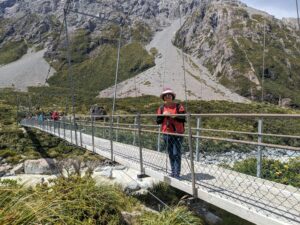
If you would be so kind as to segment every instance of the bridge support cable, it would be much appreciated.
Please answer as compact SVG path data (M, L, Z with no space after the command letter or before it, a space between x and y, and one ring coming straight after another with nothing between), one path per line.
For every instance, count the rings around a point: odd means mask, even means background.
M264 28L263 33L264 33L263 40L263 54L262 56L263 60L263 64L261 82L261 102L264 102L264 87L265 71L265 55L266 39L266 20L264 20L264 26L263 24Z
M68 0L64 9L64 23L65 27L66 43L67 52L68 70L68 75L70 83L71 96L72 102L72 112L74 129L75 137L75 141L76 145L78 144L77 137L76 121L75 114L75 97L74 90L75 92L74 82L74 78L72 72L71 57L70 46L68 30L67 18L68 12L70 5L70 0Z
M188 112L187 93L186 75L185 62L185 57L183 49L184 49L184 42L182 38L181 42L182 41L181 51L182 59L182 65L184 82L185 96L185 106L186 112ZM179 1L179 8L180 24L180 30L182 27L182 4L180 0Z
M188 134L190 138L188 138L188 143L190 154L190 164L188 163L191 173L192 179L192 183L193 195L196 199L197 196L195 184L195 174L193 166L193 152L192 145L193 147L192 140L192 131L190 127L190 125L188 129L189 129ZM185 61L184 46L184 42L182 38L181 52L182 60L183 78L184 84L185 102L185 109L189 116L188 109L187 88L186 75ZM179 0L179 7L180 25L180 30L182 27L182 2ZM184 155L185 160L189 161L188 160ZM188 122L190 119L191 118L187 118Z
M300 24L299 11L298 0L296 0L296 6L297 12L297 16L298 28L300 32Z
M117 54L117 58L115 76L114 92L113 99L112 110L110 120L110 134L111 152L111 161L115 161L113 159L113 128L115 109L117 93L117 87L119 71L120 57L121 44L122 40L122 36L123 28L121 23L120 25L120 30L118 46Z

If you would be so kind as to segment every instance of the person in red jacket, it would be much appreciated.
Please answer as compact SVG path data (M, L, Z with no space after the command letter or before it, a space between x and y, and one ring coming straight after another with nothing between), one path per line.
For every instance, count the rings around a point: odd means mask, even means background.
M171 166L171 176L176 178L180 178L181 164L181 149L183 138L182 136L178 136L173 134L183 134L184 130L185 116L179 115L180 114L185 114L185 110L183 105L174 102L176 95L169 87L163 90L160 96L164 101L164 104L159 107L157 111L157 124L161 124L161 130L163 134L163 139L168 152Z
M51 119L55 121L59 120L59 113L57 111L53 111L51 115Z

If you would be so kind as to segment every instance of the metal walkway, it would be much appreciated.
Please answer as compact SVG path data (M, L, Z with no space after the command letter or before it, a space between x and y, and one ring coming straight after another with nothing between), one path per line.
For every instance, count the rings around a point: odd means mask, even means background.
M221 166L208 163L203 160L190 162L189 157L189 152L183 153L181 179L179 180L169 176L170 170L167 154L160 152L155 148L148 148L156 144L161 135L152 130L136 129L137 121L135 120L133 126L121 127L121 123L117 123L114 128L114 135L112 139L109 127L103 121L101 126L97 126L94 121L77 122L77 128L75 133L71 122L64 120L57 122L49 121L45 121L39 124L37 120L33 119L21 121L21 125L28 127L35 128L54 135L74 144L96 153L102 156L113 160L119 163L141 171L141 174L145 174L167 183L174 187L199 198L253 223L258 224L270 225L285 224L295 225L300 224L300 190L297 188L273 182L263 179L239 173ZM144 140L142 148L141 145L141 140Z

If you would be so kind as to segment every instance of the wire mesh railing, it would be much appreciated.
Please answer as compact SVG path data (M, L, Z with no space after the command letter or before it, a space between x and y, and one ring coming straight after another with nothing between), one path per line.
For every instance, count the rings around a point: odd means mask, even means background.
M192 186L192 193L196 196L200 191L213 194L219 198L234 202L250 210L271 218L274 218L289 224L300 224L300 115L279 115L261 114L257 115L245 114L198 114L186 115L185 133L179 134L161 132L160 126L155 123L157 114L136 115L123 115L77 118L75 122L65 117L57 121L46 119L40 122L36 117L24 119L20 122L24 126L35 127L56 135L69 141L74 144L85 148L89 146L95 153L103 154L113 160L117 157L121 157L133 164L138 165L142 177L145 173L146 167L188 183Z

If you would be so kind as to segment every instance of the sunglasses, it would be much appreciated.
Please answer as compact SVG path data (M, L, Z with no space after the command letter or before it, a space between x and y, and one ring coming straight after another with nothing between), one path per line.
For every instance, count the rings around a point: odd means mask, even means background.
M172 97L173 99L173 95L171 94L166 94L162 97Z

